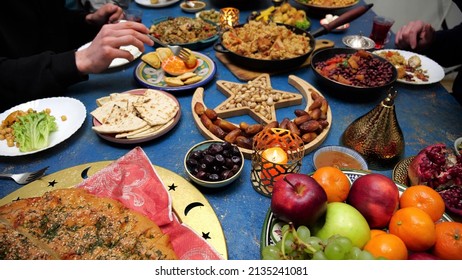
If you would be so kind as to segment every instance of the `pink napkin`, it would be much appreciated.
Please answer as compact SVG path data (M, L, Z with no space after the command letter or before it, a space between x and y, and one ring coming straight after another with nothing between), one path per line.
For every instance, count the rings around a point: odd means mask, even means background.
M196 260L200 259L213 260L222 259L222 256L191 228L184 224L181 224L175 216L172 210L172 203L171 198L165 186L152 165L148 157L140 147L136 147L125 155L120 158L77 185L77 187L86 189L91 193L99 196L112 198L119 201L129 208L145 215L154 221L161 229L164 233L169 235L173 247L179 259L186 260Z

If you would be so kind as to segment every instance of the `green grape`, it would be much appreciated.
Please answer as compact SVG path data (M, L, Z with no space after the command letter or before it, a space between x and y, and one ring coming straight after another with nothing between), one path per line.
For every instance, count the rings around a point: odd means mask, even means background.
M321 239L317 237L313 236L312 236L305 242L308 244L313 247L316 251L322 250L323 248L323 243Z
M280 251L276 246L270 245L269 246L265 246L262 250L262 256L263 260L280 260L281 258Z
M313 260L327 260L327 258L323 251L317 251L313 254L312 259Z
M356 247L352 247L349 252L346 253L345 258L345 259L352 260L357 260L359 256L362 251L360 248Z
M311 233L307 226L299 226L296 231L297 233L298 238L303 242L307 243L309 238L311 237Z
M358 259L361 260L374 260L375 258L372 254L367 251L363 250L358 256Z
M353 246L353 245L352 241L348 238L343 236L338 236L335 241L338 244L343 248L344 252L349 252Z
M324 250L325 256L330 260L341 260L343 259L345 255L345 251L344 250L340 244L338 244L336 240L331 240L326 246Z
M285 254L289 254L289 255L295 250L296 246L293 240L293 235L291 240L291 238L286 238L284 241L284 245L283 249Z
M284 224L286 225L282 226L281 230L282 234L283 235L290 230L290 224Z

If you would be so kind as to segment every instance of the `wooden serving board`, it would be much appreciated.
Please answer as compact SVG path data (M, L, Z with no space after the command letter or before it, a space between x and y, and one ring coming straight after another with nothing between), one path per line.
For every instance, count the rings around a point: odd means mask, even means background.
M207 107L204 101L204 88L198 86L193 95L191 105L191 109L196 126L205 138L215 140L221 140L206 128L201 121L199 116L195 112L194 107L197 101L203 104L206 109ZM310 84L304 80L294 75L290 75L288 78L288 83L295 87L307 101L304 110L308 111L310 105L312 104L313 100L310 93L313 91L324 97L321 93ZM329 124L313 141L304 145L304 155L306 155L318 147L325 140L332 125L332 113L329 105L327 113L327 120ZM246 159L251 159L253 150L239 147ZM248 113L246 109L233 111L231 116L228 111L228 117L242 115ZM264 122L265 118L260 117L259 120L263 120L263 125L268 124ZM240 125L234 124L238 127Z
M269 72L262 72L251 70L245 69L240 66L235 64L229 59L225 53L216 52L215 55L238 79L242 81L246 81L254 79L259 76L263 73L267 73ZM332 40L316 40L314 49L307 59L303 64L298 67L300 68L305 67L310 65L311 59L313 53L319 50L334 47L335 44ZM269 74L275 74L288 71L292 69L287 69L283 70L274 72L270 72Z

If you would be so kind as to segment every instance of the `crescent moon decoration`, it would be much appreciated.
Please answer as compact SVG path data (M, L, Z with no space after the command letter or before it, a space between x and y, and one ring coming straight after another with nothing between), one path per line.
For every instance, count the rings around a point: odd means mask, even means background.
M191 210L196 207L204 206L205 205L199 202L193 202L191 203L185 207L184 214L186 217L190 210Z
M81 173L81 177L84 179L88 178L88 172L91 167L90 165L89 167L85 168Z

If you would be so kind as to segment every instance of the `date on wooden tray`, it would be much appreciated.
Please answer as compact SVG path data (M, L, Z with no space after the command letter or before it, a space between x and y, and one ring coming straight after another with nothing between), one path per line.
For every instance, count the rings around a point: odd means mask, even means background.
M245 84L241 84L224 81L217 81L217 88L229 98L213 109L206 106L204 102L204 88L197 88L192 99L192 112L197 127L204 136L209 139L220 139L237 145L241 150L246 158L251 158L252 152L253 137L264 129L271 128L284 128L301 137L304 143L304 154L307 154L319 146L325 139L331 126L332 118L331 109L323 95L307 82L293 75L289 75L289 84L293 85L302 95L271 89L269 74L264 74ZM285 118L278 120L276 116L276 108L300 104L303 97L307 100L305 109L294 109L294 119ZM258 122L251 124L244 122L237 124L228 121L224 118L248 114Z

